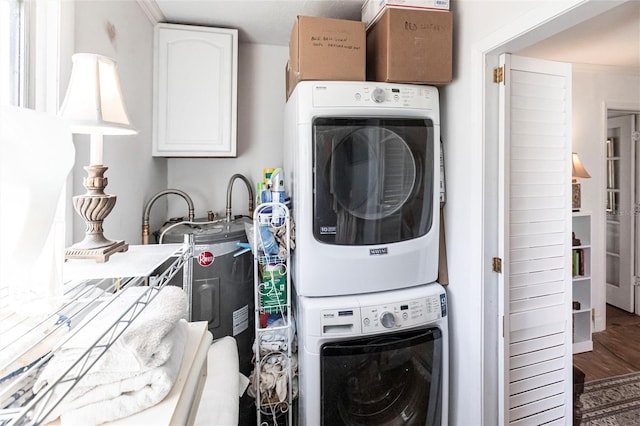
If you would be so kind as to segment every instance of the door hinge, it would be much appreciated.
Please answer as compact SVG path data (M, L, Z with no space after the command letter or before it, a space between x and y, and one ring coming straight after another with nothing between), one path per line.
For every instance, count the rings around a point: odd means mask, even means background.
M502 273L502 259L498 257L493 257L492 262L492 268L493 272L500 273Z
M640 140L640 131L635 131L633 132L632 133L632 140L635 142L639 142Z
M493 69L493 82L496 83L503 83L504 85L504 66L500 67L497 67Z

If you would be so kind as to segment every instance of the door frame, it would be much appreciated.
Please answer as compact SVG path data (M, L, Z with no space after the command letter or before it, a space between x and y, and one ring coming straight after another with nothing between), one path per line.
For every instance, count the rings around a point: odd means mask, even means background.
M491 270L492 259L498 252L497 230L498 224L498 197L494 183L498 178L498 86L492 82L492 70L499 65L499 54L515 52L569 28L583 21L624 3L624 1L567 0L539 6L519 19L513 21L474 44L471 50L471 64L476 76L471 83L471 103L480 107L472 109L471 126L473 135L479 135L472 143L482 147L483 162L482 167L483 188L482 201L482 237L483 245L482 264L481 307L482 324L481 349L482 359L481 368L482 397L481 406L483 424L496 424L500 417L498 411L498 380L504 380L498 377L498 345L494 344L500 337L502 331L497 312L499 298L497 274Z

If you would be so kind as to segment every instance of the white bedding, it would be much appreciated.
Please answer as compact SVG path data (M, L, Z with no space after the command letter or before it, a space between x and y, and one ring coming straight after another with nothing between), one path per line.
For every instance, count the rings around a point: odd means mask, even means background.
M239 373L239 364L237 346L234 338L227 336L215 341L211 346L208 353L208 369L207 378L200 402L198 411L195 421L195 426L238 426L239 406L239 399L248 384L248 379Z

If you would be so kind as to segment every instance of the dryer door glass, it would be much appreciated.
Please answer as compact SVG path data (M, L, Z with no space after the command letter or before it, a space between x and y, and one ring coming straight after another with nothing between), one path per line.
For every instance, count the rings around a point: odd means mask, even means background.
M360 119L316 118L314 122L314 236L319 241L332 244L349 245L371 245L398 242L423 236L430 230L433 212L434 174L434 134L431 119L394 119L364 118Z
M324 344L321 349L321 425L357 425L380 426L405 425L440 425L442 406L442 375L443 363L442 334L439 328L433 327L428 329L380 336L364 339Z

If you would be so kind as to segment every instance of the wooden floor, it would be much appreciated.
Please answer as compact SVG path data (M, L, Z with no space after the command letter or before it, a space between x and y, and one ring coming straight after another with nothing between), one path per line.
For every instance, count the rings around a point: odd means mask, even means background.
M640 371L640 316L628 313L607 304L606 319L606 331L593 333L593 351L573 355L573 364L585 373L585 381L590 381Z

